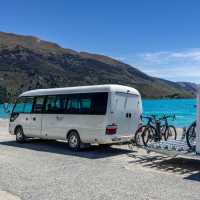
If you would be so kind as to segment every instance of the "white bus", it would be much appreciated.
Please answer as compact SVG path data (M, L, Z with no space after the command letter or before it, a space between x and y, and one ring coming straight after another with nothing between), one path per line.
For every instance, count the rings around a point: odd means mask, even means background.
M25 92L19 96L13 109L11 114L9 126L9 133L16 136L16 142L24 142L28 138L36 137L37 138L59 140L66 140L71 149L78 150L81 146L81 144L107 144L120 143L129 141L133 138L134 134L140 123L140 116L142 112L141 96L137 90L130 87L118 85L98 85L94 86L88 86L72 87L49 89L38 89Z

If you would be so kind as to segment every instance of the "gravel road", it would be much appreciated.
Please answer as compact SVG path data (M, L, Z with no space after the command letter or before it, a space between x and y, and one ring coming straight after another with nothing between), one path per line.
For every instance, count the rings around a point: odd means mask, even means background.
M12 137L5 134L5 128L0 122L0 192L12 194L17 196L23 200L43 200L90 199L94 200L97 199L101 200L108 199L154 200L158 199L175 200L200 200L200 161L190 160L186 160L178 158L171 159L157 154L147 154L141 150L132 151L125 146L115 146L108 148L93 147L79 152L71 152L67 147L66 143L53 141L34 140L24 144L17 144Z

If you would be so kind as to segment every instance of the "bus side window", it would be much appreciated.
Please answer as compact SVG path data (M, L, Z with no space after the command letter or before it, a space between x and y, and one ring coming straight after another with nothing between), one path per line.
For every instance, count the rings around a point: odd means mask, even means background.
M92 96L92 114L97 115L104 115L106 114L107 106L108 97L108 93L94 93Z
M45 110L46 113L55 113L56 111L56 106L55 108L56 100L56 96L48 96L46 101Z
M31 113L32 111L33 104L34 98L32 97L26 97L24 100L24 113Z
M101 93L92 93L74 94L66 95L65 99L65 113L68 114L86 114L91 115L89 114L96 115L104 115L106 112L107 107L108 93L104 93L99 92Z
M14 108L13 113L31 113L32 109L33 103L34 98L32 97L20 97L17 101Z
M91 98L81 98L80 101L80 113L83 114L90 114L91 112Z
M45 111L45 113L60 114L62 114L64 110L64 99L65 101L64 97L61 96L63 95L51 95L53 96L48 96L46 100Z
M76 98L69 98L67 104L67 108L66 106L67 113L72 114L76 114L80 112L80 101Z
M67 98L66 109L66 113L73 114L90 114L91 112L91 96L90 98L89 94L76 94L74 95L69 95Z
M34 102L33 109L33 113L42 113L44 104L45 97L43 96L44 97L40 96L38 97L36 97Z
M14 107L13 112L14 113L23 113L24 111L24 104L25 106L24 102L24 98L22 97L20 97L17 101Z

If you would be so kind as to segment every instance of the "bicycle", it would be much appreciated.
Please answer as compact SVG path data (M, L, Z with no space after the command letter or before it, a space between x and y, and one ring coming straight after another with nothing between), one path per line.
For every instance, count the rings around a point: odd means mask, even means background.
M189 127L186 132L186 139L187 145L188 145L190 149L194 150L196 146L196 121L194 121Z
M142 145L141 144L141 136L143 132L146 127L152 125L153 123L152 117L145 116L141 116L141 120L145 119L149 120L147 122L147 124L143 125L140 126L135 133L134 139L134 143L138 146Z
M173 125L169 125L168 122L168 118L169 118L173 117L171 118L175 119L175 116L168 116L164 115L163 117L157 119L155 116L152 116L153 120L153 125L151 124L146 126L146 127L143 131L142 135L142 140L144 145L147 146L148 144L149 143L153 141L154 142L158 142L162 140L164 138L165 141L172 137L176 140L177 136L177 133L175 128ZM164 123L162 126L162 121L164 121Z
M169 118L173 118L171 119L174 120L176 119L175 115L167 115L169 116L164 115L162 118L163 121L164 119L164 126L163 124L164 138L166 142L168 139L172 139L176 140L177 138L177 132L175 126L171 125L169 125L168 120Z

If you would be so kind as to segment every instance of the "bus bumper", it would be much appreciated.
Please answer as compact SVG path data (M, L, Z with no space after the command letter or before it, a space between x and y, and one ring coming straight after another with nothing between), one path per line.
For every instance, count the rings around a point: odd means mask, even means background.
M97 143L102 144L114 144L125 143L130 142L133 138L133 136L114 136L110 137L108 136L100 139L98 139Z

